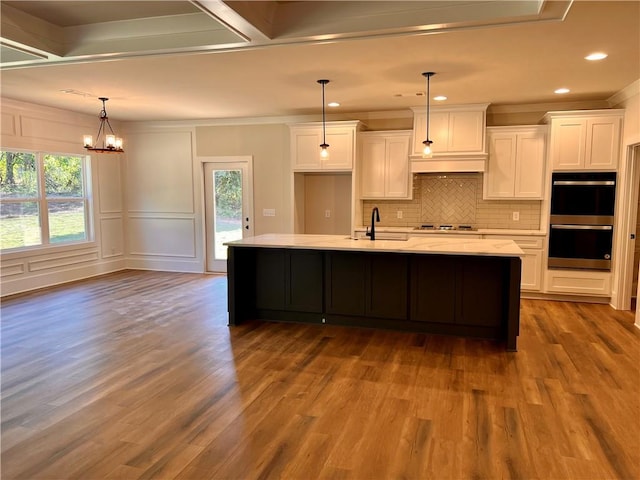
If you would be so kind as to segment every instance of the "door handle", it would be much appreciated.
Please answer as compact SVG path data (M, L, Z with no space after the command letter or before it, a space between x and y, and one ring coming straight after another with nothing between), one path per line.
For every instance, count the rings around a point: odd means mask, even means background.
M245 229L249 230L247 229L249 229L249 225L245 225Z

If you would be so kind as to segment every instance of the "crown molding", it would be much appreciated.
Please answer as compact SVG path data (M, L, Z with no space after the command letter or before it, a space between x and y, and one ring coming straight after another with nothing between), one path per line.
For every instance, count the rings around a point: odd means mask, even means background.
M627 101L636 96L640 95L640 79L638 79L629 85L607 99L609 106L612 107L623 106Z

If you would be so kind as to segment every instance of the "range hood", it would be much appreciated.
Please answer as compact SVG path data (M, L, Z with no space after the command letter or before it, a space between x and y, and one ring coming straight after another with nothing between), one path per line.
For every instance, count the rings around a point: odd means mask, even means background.
M410 157L411 173L434 173L457 172L484 172L487 158L485 153L480 155L470 155L466 156L460 155L436 155L432 158Z

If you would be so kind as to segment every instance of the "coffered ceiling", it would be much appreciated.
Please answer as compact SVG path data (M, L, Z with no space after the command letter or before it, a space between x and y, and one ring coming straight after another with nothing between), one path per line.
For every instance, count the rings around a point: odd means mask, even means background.
M319 78L330 79L326 89L327 100L340 102L337 113L402 110L424 103L424 70L437 72L431 81L431 94L448 96L447 104L488 103L495 105L516 105L561 102L605 102L609 97L640 78L640 1L545 1L541 0L369 1L2 1L0 64L2 96L91 114L99 110L98 96L110 97L109 114L115 120L178 120L316 114L321 106ZM585 60L585 55L602 50L610 56L596 63ZM554 89L568 87L570 92L559 98Z

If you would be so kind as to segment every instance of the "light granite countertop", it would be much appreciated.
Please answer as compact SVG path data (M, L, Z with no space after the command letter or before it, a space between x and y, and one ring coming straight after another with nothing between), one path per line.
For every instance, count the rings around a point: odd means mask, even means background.
M374 240L356 239L343 235L280 234L266 234L225 243L225 245L236 247L252 247L275 248L310 249L317 250L410 253L485 256L502 256L506 257L523 256L524 252L511 240L483 239L437 236L426 236L414 237L403 240Z

